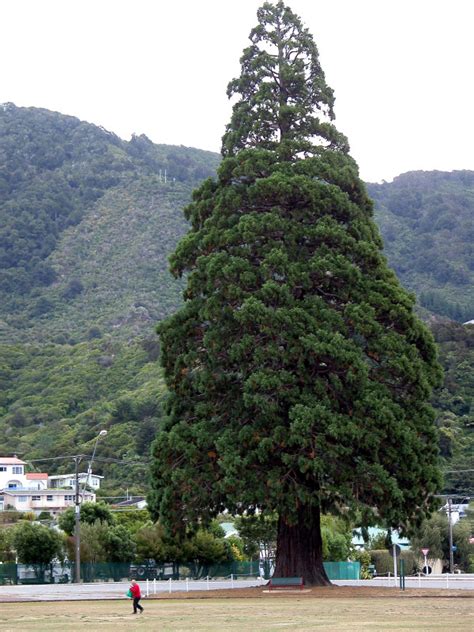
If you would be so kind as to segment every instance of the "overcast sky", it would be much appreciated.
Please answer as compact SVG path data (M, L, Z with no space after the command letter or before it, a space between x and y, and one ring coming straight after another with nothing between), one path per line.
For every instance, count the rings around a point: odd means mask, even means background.
M0 0L0 102L47 108L100 125L128 140L132 133L145 134L156 143L180 144L218 151L223 130L230 117L230 106L225 93L228 81L239 74L239 59L256 19L256 10L264 1L257 0ZM352 155L359 164L362 178L368 181L390 180L402 172L419 169L432 170L474 169L474 71L474 0L290 0L286 2L302 19L315 38L327 81L336 94L336 127L349 137Z

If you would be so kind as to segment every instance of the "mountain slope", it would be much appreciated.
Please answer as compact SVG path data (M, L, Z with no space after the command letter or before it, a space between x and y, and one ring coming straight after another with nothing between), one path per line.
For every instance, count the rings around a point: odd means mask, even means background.
M175 248L178 237L186 231L186 223L181 209L188 203L191 193L190 185L176 183L166 184L151 176L145 176L126 186L116 187L106 192L80 224L65 231L47 262L55 271L56 282L39 291L28 313L28 338L38 341L51 339L61 342L80 340L106 332L113 332L114 336L129 337L141 332L150 333L157 321L174 311L181 298L181 282L173 278L168 270L168 254Z
M375 217L383 235L386 257L404 285L415 292L422 306L435 313L463 322L474 317L474 171L455 171L450 173L433 171L435 172L412 172L401 175L389 183L367 185L369 193L376 203Z
M156 322L176 309L181 300L182 282L169 274L167 258L186 229L183 210L197 181L214 173L220 156L195 149L154 144L144 136L136 136L128 143L100 128L57 113L8 105L0 106L0 453L14 453L29 459L87 451L100 428L108 428L107 440L99 443L98 456L143 459L163 416L161 405L165 392L157 359L159 347L154 331ZM383 234L389 263L430 312L464 321L474 317L473 246L474 172L415 172L401 175L391 183L367 186L376 203L375 216ZM472 328L447 322L433 325L446 371L445 385L434 397L441 434L441 450L446 467L465 469L472 451L474 398ZM144 469L98 462L98 472L105 474L108 491L146 481ZM447 489L467 491L472 485L471 478L447 476ZM65 471L71 464L55 464L48 469Z
M19 340L84 340L92 328L97 334L98 328L130 335L138 329L132 321L156 321L173 310L180 299L180 285L167 273L167 257L185 230L182 208L187 204L196 181L215 173L219 155L195 149L154 144L144 136L135 136L128 143L103 129L71 117L35 108L18 108L11 104L0 106L0 163L2 167L0 181L0 340L7 342Z

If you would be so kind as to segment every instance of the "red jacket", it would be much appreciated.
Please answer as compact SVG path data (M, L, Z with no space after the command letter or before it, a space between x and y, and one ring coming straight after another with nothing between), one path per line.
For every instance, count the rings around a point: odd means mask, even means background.
M141 598L141 593L140 588L138 584L133 584L130 586L130 590L133 598Z

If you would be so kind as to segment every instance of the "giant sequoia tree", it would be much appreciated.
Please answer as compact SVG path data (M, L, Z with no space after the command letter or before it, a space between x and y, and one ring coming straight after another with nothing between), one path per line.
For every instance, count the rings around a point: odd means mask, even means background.
M430 511L431 497L439 483L434 415L427 401L440 372L431 335L413 314L414 298L402 288L381 253L382 243L372 219L372 207L345 138L333 127L333 93L326 84L313 39L289 7L264 3L241 60L242 75L229 84L229 96L237 97L223 141L223 160L216 180L207 180L196 192L186 213L192 227L171 258L174 275L188 274L184 308L158 327L162 343L162 361L169 390L168 419L154 446L153 489L150 501L154 514L176 529L205 521L224 509L237 513L278 512L276 576L302 575L308 584L328 584L322 563L320 512L356 515L364 525L376 521L400 527L419 521Z

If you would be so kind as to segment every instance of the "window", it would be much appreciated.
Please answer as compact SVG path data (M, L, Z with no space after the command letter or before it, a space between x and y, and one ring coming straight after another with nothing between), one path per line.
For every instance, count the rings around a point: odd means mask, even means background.
M66 500L64 501L72 501L74 500L74 496L72 495L65 495L64 499Z
M23 503L27 502L28 498L28 496L18 496L18 501L19 503Z
M12 473L14 474L18 474L22 475L23 473L23 466L13 466L12 469Z
M7 471L7 467L5 466L0 466L0 471L6 472Z
M32 501L39 501L41 500L41 496L37 495L36 496L32 496Z
M48 495L47 494L46 499L48 502L52 502L53 500L53 495Z

